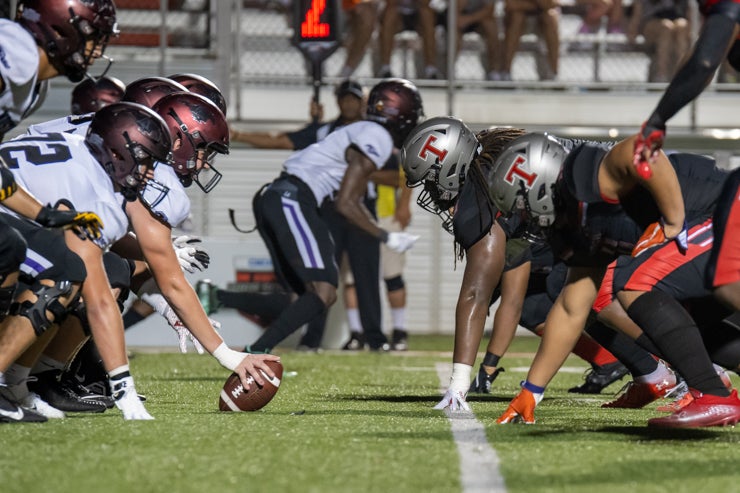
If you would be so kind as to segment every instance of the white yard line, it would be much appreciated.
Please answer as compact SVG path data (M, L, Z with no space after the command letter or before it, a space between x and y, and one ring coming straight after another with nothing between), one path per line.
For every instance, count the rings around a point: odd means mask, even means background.
M462 493L505 493L506 489L504 480L500 473L499 468L500 461L495 451L488 442L483 424L476 419L474 413L466 413L458 415L448 414L455 443L458 449L460 461ZM442 389L447 389L453 365L445 363L438 363L435 365Z

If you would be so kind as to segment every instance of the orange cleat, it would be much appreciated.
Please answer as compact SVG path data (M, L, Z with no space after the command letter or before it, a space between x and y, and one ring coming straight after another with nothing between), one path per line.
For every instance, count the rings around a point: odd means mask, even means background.
M740 402L736 390L732 390L730 396L723 397L705 394L692 390L693 400L682 409L668 416L649 419L648 427L675 428L691 428L736 425L740 420Z
M515 398L510 403L506 411L495 421L499 424L516 423L535 424L534 410L537 405L542 399L542 395L537 396L530 391L523 388Z

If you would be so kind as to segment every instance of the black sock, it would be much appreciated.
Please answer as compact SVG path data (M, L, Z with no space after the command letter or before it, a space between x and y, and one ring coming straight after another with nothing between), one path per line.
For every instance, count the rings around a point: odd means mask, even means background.
M145 319L146 317L141 315L137 311L133 309L129 309L123 316L124 329L127 329Z
M282 341L306 323L323 313L327 309L323 301L318 295L312 292L306 292L286 308L274 322L267 328L263 334L254 344L250 345L251 351L264 351L273 349Z
M498 355L491 353L487 351L485 355L482 363L484 366L493 367L497 367L501 357Z
M653 341L665 358L683 377L690 387L704 393L719 396L728 396L729 392L717 374L708 355L697 326L691 317L678 301L661 291L652 291L642 295L633 302L627 313Z
M318 316L313 318L308 324L306 330L301 339L300 345L312 348L320 348L326 323L327 312L325 311Z
M602 322L597 321L587 326L586 331L589 335L617 358L630 372L633 377L645 375L651 373L656 369L658 364L655 358L647 351L641 347L629 337L609 327Z
M281 315L291 303L290 295L286 293L258 293L218 290L216 296L222 306L237 309L253 315L259 316L265 324L269 324Z
M635 341L635 343L647 351L651 353L660 358L664 359L664 358L659 349L648 335L643 332Z

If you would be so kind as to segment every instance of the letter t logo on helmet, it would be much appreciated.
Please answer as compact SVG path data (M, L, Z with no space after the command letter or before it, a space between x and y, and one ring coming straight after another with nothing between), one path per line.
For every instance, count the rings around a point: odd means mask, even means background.
M528 174L521 166L527 163L527 160L522 156L518 156L511 165L504 178L509 184L515 184L515 180L514 175L524 180L526 184L527 188L531 188L538 176L538 174L533 172Z
M428 153L432 153L437 157L440 162L444 160L448 153L447 149L440 149L431 145L438 140L436 136L430 134L421 149L418 155L420 158L426 160L428 156Z

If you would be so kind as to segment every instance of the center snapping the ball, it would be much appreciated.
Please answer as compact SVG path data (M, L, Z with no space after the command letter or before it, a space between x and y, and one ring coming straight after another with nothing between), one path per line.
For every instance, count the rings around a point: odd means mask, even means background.
M232 373L227 379L220 393L219 408L222 411L255 411L260 409L269 403L276 394L280 385L283 373L283 365L278 361L265 361L276 376L270 379L265 373L260 370L265 383L262 387L257 386L252 377L248 377L250 384L250 390L245 390L239 378L236 373Z

